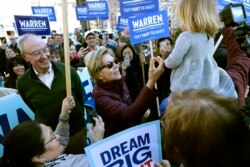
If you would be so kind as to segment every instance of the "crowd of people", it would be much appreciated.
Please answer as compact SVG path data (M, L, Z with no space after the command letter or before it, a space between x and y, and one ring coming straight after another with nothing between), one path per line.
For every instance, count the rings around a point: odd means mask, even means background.
M117 38L105 31L97 31L89 30L82 34L79 29L75 30L75 41L69 39L69 46L64 46L62 34L53 34L45 41L37 35L27 34L21 36L17 39L13 36L9 36L10 46L3 40L0 49L0 76L4 83L4 87L15 89L21 96L24 101L35 114L35 120L22 122L12 130L5 139L4 150L1 165L10 167L21 166L45 166L90 166L84 152L87 128L84 113L84 101L82 84L76 70L87 68L94 85L92 96L95 102L95 112L94 123L89 132L94 142L110 136L133 126L154 120L161 120L163 162L155 163L159 167L181 166L188 167L230 167L237 166L246 167L250 166L250 134L249 93L248 93L250 61L249 55L242 49L233 32L233 27L219 27L217 5L216 0L180 0L177 5L176 12L181 32L176 39L174 33L167 37L155 40L155 50L154 55L148 55L143 50L148 44L131 44L129 34L121 32ZM223 35L223 42L227 50L226 65L221 66L214 56L215 35L219 33ZM65 56L69 56L70 66L72 96L67 96L66 92L65 67L64 62ZM69 47L69 53L64 53L63 47Z

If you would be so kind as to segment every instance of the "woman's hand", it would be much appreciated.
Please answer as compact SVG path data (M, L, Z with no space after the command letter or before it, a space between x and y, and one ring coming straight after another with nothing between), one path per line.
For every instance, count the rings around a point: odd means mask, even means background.
M69 114L70 116L71 111L75 106L75 102L73 96L66 96L68 97L64 98L62 105L62 107L60 117L61 118L66 120L69 119Z
M92 139L94 143L102 139L103 139L104 133L105 132L104 123L101 117L102 116L98 116L98 119L97 117L93 117L93 118L95 121L95 126L92 125L92 128L89 129L89 132Z
M146 85L148 88L153 89L154 85L161 75L163 74L164 70L163 59L159 56L155 57L154 57L150 59L149 74L148 74L149 76L148 81ZM159 66L155 67L155 63L159 64L157 65Z

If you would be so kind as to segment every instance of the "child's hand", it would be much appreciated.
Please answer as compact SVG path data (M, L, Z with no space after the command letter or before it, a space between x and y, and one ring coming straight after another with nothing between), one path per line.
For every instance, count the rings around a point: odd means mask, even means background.
M71 112L71 111L75 106L75 102L73 96L66 96L68 97L64 98L62 105L61 113L60 116L65 117L69 117L69 115Z
M89 132L92 139L94 143L95 142L96 142L102 139L103 139L104 133L105 132L104 123L101 117L102 116L98 116L98 119L97 117L93 117L93 118L95 121L95 126L91 126L93 127L89 129Z

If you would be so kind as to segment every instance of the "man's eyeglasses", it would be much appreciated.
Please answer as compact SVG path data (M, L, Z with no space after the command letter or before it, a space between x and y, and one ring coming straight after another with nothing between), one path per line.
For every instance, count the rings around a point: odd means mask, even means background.
M23 52L23 54L27 54L31 55L35 57L38 57L42 55L42 53L48 54L49 52L49 48L47 47L44 48L36 51L30 52L32 53Z
M57 138L55 134L55 133L52 132L51 138L46 142L45 143L44 145L46 145L52 141Z
M165 42L160 44L160 48L164 48L168 46L171 46L171 43L168 41Z
M114 63L117 64L119 63L118 59L114 59L114 61L108 61L107 64L103 65L100 69L100 70L107 67L108 68L110 69L113 68Z

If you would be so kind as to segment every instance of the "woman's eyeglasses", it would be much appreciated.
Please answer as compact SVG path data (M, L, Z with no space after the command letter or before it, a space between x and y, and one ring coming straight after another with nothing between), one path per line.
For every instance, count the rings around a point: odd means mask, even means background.
M53 131L51 137L47 142L46 141L44 145L46 145L51 142L55 139L57 138L57 137Z
M110 61L106 64L101 67L100 70L107 67L108 68L110 69L113 68L114 63L117 64L119 63L118 59L114 59L114 61Z

